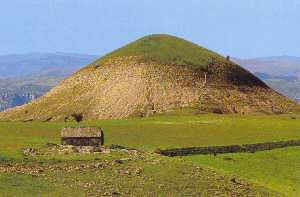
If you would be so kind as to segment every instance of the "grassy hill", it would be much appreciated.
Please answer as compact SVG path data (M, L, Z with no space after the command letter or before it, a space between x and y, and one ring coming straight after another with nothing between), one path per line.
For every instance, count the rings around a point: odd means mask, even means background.
M117 119L140 116L147 116L159 113L163 113L175 108L188 106L197 109L195 113L211 112L218 113L286 113L300 110L299 106L294 102L272 90L264 83L249 72L236 64L225 59L220 55L182 39L167 35L151 35L140 39L105 56L80 70L66 79L44 96L26 105L12 109L0 114L0 120L24 120L28 121L35 120L49 121L60 120L70 121L74 120L74 116L81 116L84 120L97 119Z
M141 62L157 62L161 64L172 64L186 66L191 66L195 69L207 69L208 65L213 63L213 61L218 62L226 62L225 58L224 58L216 53L188 41L173 36L162 34L157 34L153 35L147 36L138 40L108 54L96 61L93 65L100 65L105 64L105 62L116 57L132 56L136 56L140 57Z

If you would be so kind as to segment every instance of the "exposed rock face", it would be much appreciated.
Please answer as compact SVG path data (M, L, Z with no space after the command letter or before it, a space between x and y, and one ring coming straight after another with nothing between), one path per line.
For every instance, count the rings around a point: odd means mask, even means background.
M124 55L120 57L109 55L109 56L84 68L63 81L59 85L44 96L27 105L15 108L0 114L0 119L13 120L67 120L73 113L82 114L84 120L89 119L116 119L127 118L133 116L145 116L157 113L162 113L174 108L194 106L201 111L220 113L247 113L254 112L277 113L284 113L296 110L299 110L297 104L289 100L271 89L261 81L244 69L224 58L205 66L201 67L195 67L195 65L178 65L171 63L162 63L152 58L146 61L144 57L136 56ZM213 58L217 54L213 54Z

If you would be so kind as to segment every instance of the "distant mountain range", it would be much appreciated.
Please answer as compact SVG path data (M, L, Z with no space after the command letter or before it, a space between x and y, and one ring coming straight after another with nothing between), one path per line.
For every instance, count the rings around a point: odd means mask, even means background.
M32 75L43 75L60 76L64 76L73 72L77 70L86 64L96 59L97 56L89 55L76 54L66 53L62 53L59 52L55 53L33 53L18 55L19 54L13 55L8 55L0 56L0 79L12 78L21 77L26 77Z
M20 105L27 103L36 98L43 95L53 87L58 84L59 81L79 69L83 66L95 60L97 56L77 54L59 53L33 53L29 54L0 56L0 111L4 110L8 108Z
M286 56L279 56L277 57L266 57L250 59L242 59L234 58L233 61L237 62L237 63L242 65L247 69L253 72L260 73L264 73L273 76L295 77L299 79L300 79L300 57Z
M63 79L84 66L96 60L98 56L92 55L61 53L31 53L29 54L0 56L0 111L29 102L33 99L43 95L60 82ZM270 86L285 95L300 102L300 57L281 56L279 57L269 57L250 59L244 59L232 58L232 60L241 65L263 80Z
M277 57L268 57L249 59L243 59L233 58L232 60L241 65L250 71L263 80L270 86L279 92L291 98L300 102L300 57L286 56L279 56Z

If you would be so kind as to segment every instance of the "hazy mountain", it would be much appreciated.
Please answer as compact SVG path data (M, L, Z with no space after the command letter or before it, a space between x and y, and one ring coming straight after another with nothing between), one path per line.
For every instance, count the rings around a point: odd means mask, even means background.
M0 111L19 105L30 102L31 100L43 95L53 87L58 84L59 81L85 65L95 60L95 56L89 55L58 53L31 53L33 54L12 55L0 56Z
M31 54L4 55L0 56L0 78L9 78L22 77L30 75L43 75L48 74L52 76L56 75L59 76L64 76L69 74L77 70L84 65L91 62L95 60L96 56L90 55L75 54L63 53L29 53Z
M272 76L291 76L296 77L300 80L300 57L286 56L279 56L277 57L268 57L249 59L242 59L234 58L233 61L234 61L241 65L252 72L257 73L265 73Z
M250 71L263 80L270 86L281 93L291 98L300 102L300 57L284 56L279 56L277 57L269 57L249 59L241 59L233 58L233 61L241 65Z

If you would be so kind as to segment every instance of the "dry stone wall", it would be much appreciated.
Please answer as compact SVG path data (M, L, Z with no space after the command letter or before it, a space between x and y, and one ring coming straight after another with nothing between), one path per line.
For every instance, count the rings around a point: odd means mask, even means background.
M261 151L270 150L278 148L282 148L292 146L300 146L300 140L292 140L288 141L268 142L262 143L250 144L238 145L220 146L200 147L180 148L161 150L157 150L154 152L167 156L182 156L200 154L216 154L229 153L250 152L255 153L253 152Z

